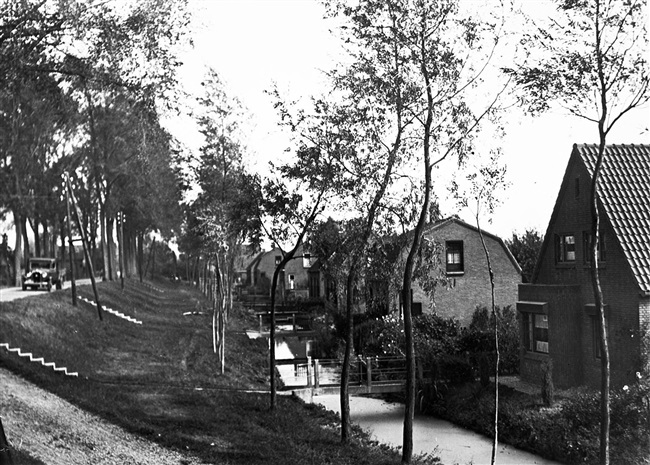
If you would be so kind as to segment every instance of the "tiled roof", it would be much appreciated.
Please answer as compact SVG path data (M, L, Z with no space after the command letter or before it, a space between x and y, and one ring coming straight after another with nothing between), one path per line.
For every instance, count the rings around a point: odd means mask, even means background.
M642 292L650 294L650 145L624 145L607 145L599 181L599 194L601 202ZM598 144L578 144L574 147L587 167L589 174L593 175L598 153Z

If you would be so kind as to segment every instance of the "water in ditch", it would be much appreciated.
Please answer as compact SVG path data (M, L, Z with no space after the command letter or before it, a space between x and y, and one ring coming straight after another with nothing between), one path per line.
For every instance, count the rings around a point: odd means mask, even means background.
M416 415L413 434L414 454L431 454L440 457L442 464L477 465L490 464L492 440L484 436L430 416ZM388 402L374 398L355 396L350 398L351 420L371 433L374 439L393 446L401 446L402 440L404 408L402 404ZM551 461L507 445L499 445L496 463L510 465L562 465L558 462ZM340 414L340 397L336 395L314 396L313 401Z

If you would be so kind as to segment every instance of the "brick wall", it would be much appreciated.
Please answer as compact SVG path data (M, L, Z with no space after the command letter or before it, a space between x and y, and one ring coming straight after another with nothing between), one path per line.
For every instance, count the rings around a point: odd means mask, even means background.
M520 371L521 377L530 382L541 384L543 372L542 367L544 362L551 358L553 362L553 380L555 385L560 388L577 385L582 381L582 338L579 321L581 317L580 287L573 285L543 285L519 284L519 301L546 303L548 311L549 337L549 354L530 353L522 346ZM519 329L523 341L525 329L522 324Z
M435 313L445 318L457 318L461 324L466 325L470 323L472 314L476 306L485 306L490 308L491 296L487 263L478 232L459 222L451 222L426 234L429 239L437 241L441 246L444 254L444 247L446 241L463 241L464 265L464 274L456 276L450 276L450 288L439 286L435 293ZM484 236L495 276L495 298L497 306L504 307L509 305L514 308L517 297L517 286L521 281L521 276L500 242L489 236ZM413 302L422 302L423 312L429 312L432 303L429 298L422 290L418 283L413 282ZM444 267L445 259L443 254L441 261Z
M600 383L600 360L596 356L594 337L598 337L593 327L595 317L588 307L595 302L591 278L591 267L585 260L585 246L583 232L591 230L591 217L589 205L589 177L585 167L572 155L559 195L559 200L547 232L535 284L577 285L580 290L580 314L570 323L578 326L579 331L582 377L579 384L586 384L597 388ZM601 229L605 235L606 256L600 267L600 277L605 303L608 307L608 322L611 363L612 385L617 386L631 382L638 367L639 357L639 289L614 232L601 208ZM559 234L574 234L576 255L575 262L568 264L556 263L554 237ZM564 357L559 352L556 357Z
M643 361L646 365L641 367L647 375L650 375L650 296L646 296L640 299L639 310L639 316L640 338L642 341L641 350L646 351L643 355Z

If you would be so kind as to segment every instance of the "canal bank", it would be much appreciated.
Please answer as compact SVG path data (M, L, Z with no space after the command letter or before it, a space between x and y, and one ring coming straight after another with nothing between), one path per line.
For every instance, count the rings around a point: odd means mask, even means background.
M416 415L413 431L414 454L430 454L440 457L442 463L446 465L455 464L464 465L468 464L479 465L490 463L492 441L487 437L459 427L449 422L429 416ZM397 447L402 445L402 439L404 407L400 404L387 402L376 398L352 396L350 400L351 420L370 433L377 441ZM514 465L561 465L560 462L549 460L504 444L499 444L497 459L497 464ZM336 395L322 395L313 397L313 402L322 405L326 408L340 414L340 397Z

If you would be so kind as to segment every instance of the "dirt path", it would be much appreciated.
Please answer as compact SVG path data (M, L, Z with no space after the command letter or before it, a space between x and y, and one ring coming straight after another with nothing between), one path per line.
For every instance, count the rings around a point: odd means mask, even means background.
M121 428L78 408L66 401L28 382L5 369L0 368L0 413L9 444L15 449L23 451L49 465L122 464L126 465L145 464L177 464L189 465L202 463L199 459L167 449L129 433Z

